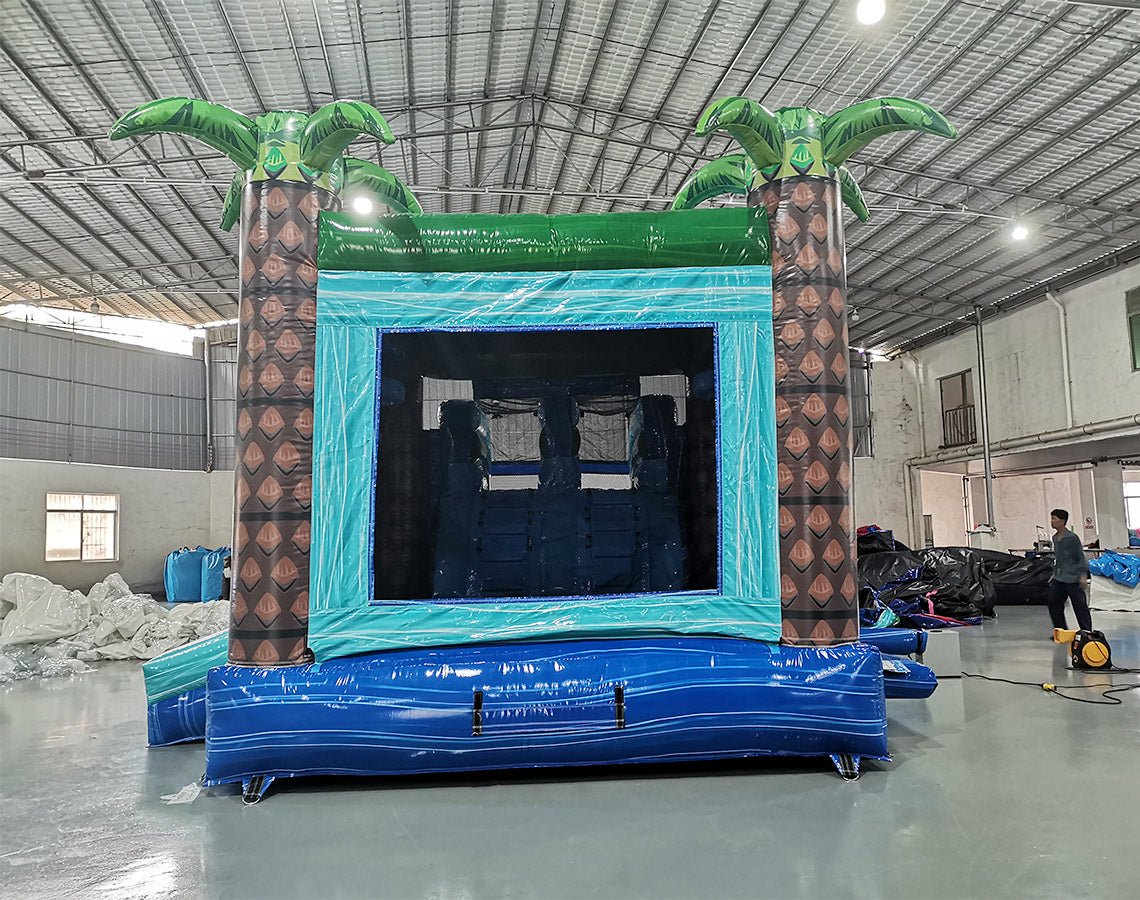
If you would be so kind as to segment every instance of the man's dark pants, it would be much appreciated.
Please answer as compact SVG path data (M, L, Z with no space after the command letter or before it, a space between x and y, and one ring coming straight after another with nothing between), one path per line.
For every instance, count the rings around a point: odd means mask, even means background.
M1084 590L1079 582L1060 582L1052 580L1049 585L1048 606L1054 628L1068 629L1065 614L1065 602L1067 598L1071 601L1079 626L1080 630L1092 630L1092 624L1091 615L1087 604Z

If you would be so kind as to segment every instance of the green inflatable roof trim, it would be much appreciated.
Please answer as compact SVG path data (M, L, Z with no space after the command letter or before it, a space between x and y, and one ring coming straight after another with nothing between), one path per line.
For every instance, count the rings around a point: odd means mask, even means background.
M771 251L767 214L763 208L732 207L673 211L545 216L541 215L451 214L394 215L366 222L352 213L321 213L319 225L318 266L321 270L421 272L504 272L770 265Z

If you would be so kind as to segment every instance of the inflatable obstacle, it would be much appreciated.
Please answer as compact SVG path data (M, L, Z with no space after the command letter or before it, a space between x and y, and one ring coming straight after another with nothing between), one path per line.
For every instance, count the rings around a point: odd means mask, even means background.
M208 639L150 661L145 670L153 744L206 737L207 783L241 782L252 801L276 778L317 774L389 775L416 772L779 755L830 756L845 776L855 777L861 758L887 755L885 698L927 696L936 684L928 669L860 642L850 498L851 454L842 205L867 213L844 160L877 136L906 128L951 137L951 125L924 104L894 99L867 101L829 117L808 109L770 111L741 98L718 102L701 117L698 133L727 129L748 152L701 169L680 189L678 208L726 191L749 194L749 208L574 216L423 215L408 188L379 166L343 154L357 133L388 143L395 138L378 112L362 103L332 102L311 115L275 111L253 118L202 101L173 98L138 107L114 125L113 139L170 130L206 141L239 165L223 212L223 228L240 222L242 235L233 618L229 638ZM369 197L398 214L365 216L337 211L353 194Z

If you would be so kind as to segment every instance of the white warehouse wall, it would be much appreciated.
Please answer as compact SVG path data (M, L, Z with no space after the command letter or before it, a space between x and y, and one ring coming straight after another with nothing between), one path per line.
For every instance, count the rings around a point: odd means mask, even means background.
M908 531L907 506L907 488L904 483L906 459L921 454L914 360L905 358L892 361L875 363L872 370L871 389L874 457L854 459L854 514L857 525L875 524L894 531L906 544Z
M231 545L234 527L235 485L235 475L233 470L212 471L208 476L210 503L209 538L207 546L214 548Z
M987 321L984 325L991 441L1067 428L1061 355L1061 327L1058 309L1046 300ZM1071 370L1074 424L1080 425L1140 414L1140 372L1132 372L1125 309L1125 291L1140 286L1140 263L1135 263L1055 295L1066 309ZM942 445L942 432L939 378L972 369L975 391L978 396L976 339L973 328L914 352L924 371L925 442L930 451Z
M111 573L119 571L131 586L144 592L161 588L164 558L170 551L186 546L221 546L229 543L233 504L233 473L131 468L0 458L0 575L16 571L37 573L69 588L85 591ZM120 497L118 562L44 562L46 522L45 501L48 492L117 493Z
M1070 514L1069 526L1084 543L1093 540L1096 529L1084 529L1085 510L1081 498L1081 480L1087 480L1091 488L1091 472L1086 470L998 477L994 482L995 525L997 529L1001 549L1031 549L1037 537L1037 526L1043 526L1047 537L1052 535L1049 514L1053 508L1066 509ZM975 510L983 510L979 520L984 519L984 478L976 477L970 479Z
M943 443L939 379L969 369L978 392L975 332L971 329L891 361L875 363L872 376L872 406L875 458L855 461L855 511L858 524L874 522L907 535L907 505L904 495L905 461L932 454ZM1061 321L1056 306L1046 300L985 321L990 431L993 442L1067 428L1061 355ZM1134 263L1057 294L1066 311L1071 365L1073 424L1079 426L1140 414L1140 372L1132 372L1125 311L1125 291L1140 286L1140 263ZM1071 510L1095 517L1103 546L1121 546L1124 542L1122 483L1119 464L1102 461L1091 473L1092 485L1070 484L1065 492ZM1023 545L1038 517L1035 508L1045 489L1039 482L1031 500L1018 493L1017 483L995 488L998 524L1007 523L1013 533L997 538L1001 546ZM921 513L937 510L936 532L950 528L949 489L935 478L926 489L936 492L928 504L923 498L922 480L915 476L912 494L912 539L921 538ZM1083 522L1074 518L1080 535L1088 541L1096 535L1084 533ZM1134 456L1140 457L1140 431L1137 427ZM962 509L959 488L954 515Z

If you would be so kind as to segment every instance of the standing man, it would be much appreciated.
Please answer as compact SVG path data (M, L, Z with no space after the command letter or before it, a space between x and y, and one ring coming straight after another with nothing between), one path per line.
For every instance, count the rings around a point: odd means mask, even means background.
M1080 630L1092 630L1092 621L1084 590L1088 582L1089 568L1080 539L1066 527L1069 517L1068 510L1052 509L1050 520L1055 532L1053 540L1054 563L1049 596L1049 611L1055 628L1067 629L1065 613L1066 597L1071 601Z

